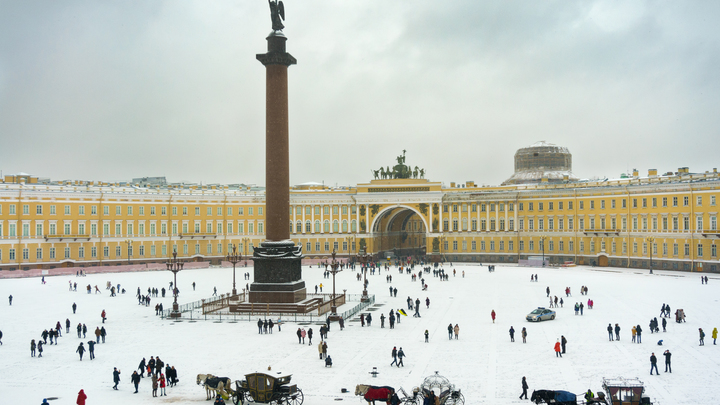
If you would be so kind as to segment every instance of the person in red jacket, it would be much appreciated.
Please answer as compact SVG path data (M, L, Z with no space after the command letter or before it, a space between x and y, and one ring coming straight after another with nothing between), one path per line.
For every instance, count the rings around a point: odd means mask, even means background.
M102 323L104 323L106 319L106 310L105 312L104 308L101 314L102 319Z
M555 353L556 353L556 357L562 357L561 350L561 344L559 339L558 339L554 347Z
M87 397L83 389L81 389L78 394L77 400L76 403L78 405L85 405L85 401Z
M160 389L160 396L167 396L165 388L166 388L166 380L164 374L160 373L159 383Z
M493 323L495 322L496 314L494 310L491 311L491 316Z

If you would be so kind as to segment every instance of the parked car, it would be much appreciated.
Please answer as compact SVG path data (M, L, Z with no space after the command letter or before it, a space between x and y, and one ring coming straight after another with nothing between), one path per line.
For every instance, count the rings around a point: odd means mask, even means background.
M526 316L526 320L534 322L538 322L544 320L554 320L556 315L555 311L543 307L539 307Z

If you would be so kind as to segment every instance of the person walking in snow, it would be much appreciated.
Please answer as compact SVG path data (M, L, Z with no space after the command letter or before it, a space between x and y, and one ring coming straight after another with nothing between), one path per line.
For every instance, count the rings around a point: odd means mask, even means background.
M452 324L450 323L448 326L449 340L452 340L453 334L454 329L453 328Z
M713 330L712 335L713 341L713 345L716 345L716 340L718 335L718 331L716 327Z
M637 324L636 329L636 333L637 343L641 343L641 336L642 330L639 324L638 326Z
M76 303L73 303L72 307L73 313L74 315L76 312L77 307Z
M550 291L549 285L546 289L546 293L547 295L545 296L549 297Z
M82 361L83 353L84 355L85 349L83 343L81 342L78 347L76 351L79 355L80 359L80 361Z
M92 360L95 358L94 352L94 348L95 342L91 340L89 341L88 342L88 350L91 361Z
M138 368L140 371L140 378L144 378L144 372L145 372L147 367L145 358L143 358L139 364Z
M87 397L87 395L85 394L83 389L81 389L78 394L78 396L76 402L77 405L85 405Z
M30 347L31 351L31 357L35 357L36 348L36 344L34 338L33 340L32 338Z
M514 342L514 335L515 331L513 327L511 326L509 330L509 334L510 336L511 342Z
M460 329L458 324L455 324L454 328L453 329L455 337L455 340L458 340L459 336L459 333Z
M40 341L38 341L37 347L38 353L38 357L42 357L43 349L44 342Z
M620 341L620 336L619 334L621 329L620 328L618 323L616 323L615 326L614 330L615 332L616 340Z
M526 327L523 327L522 332L521 330L521 334L523 341L523 343L526 343L526 339L527 335Z
M395 365L397 366L398 362L397 355L398 354L397 349L396 347L393 347L391 354L392 359L393 357L393 362L391 362L390 366Z
M523 396L526 400L528 399L527 395L528 385L526 381L526 377L524 375L522 378L522 393L519 398L519 399L523 399Z
M701 327L700 329L699 327L699 340L700 344L698 345L703 346L704 344L704 340L705 334Z
M653 368L656 372L658 376L659 374L659 372L657 366L657 359L653 352L650 357L651 367L651 376L653 372Z
M152 387L152 395L153 397L157 397L158 381L158 377L154 374L153 373L151 377Z
M312 328L308 328L307 335L307 336L309 340L309 345L312 345L312 340L313 332Z
M663 332L666 332L667 321L666 318L663 318L662 321Z
M562 336L561 334L561 342L562 354L565 354L566 352L566 347L567 341L563 334Z
M632 343L636 343L636 337L637 333L636 328L637 327L633 326L631 331L632 335Z
M404 367L403 360L404 356L405 358L406 356L403 351L402 347L401 346L397 354L398 360L398 367Z
M82 335L83 339L86 338L87 328L86 324L83 324L82 329L83 337Z
M132 376L131 375L131 380L135 387L135 389L134 393L138 393L139 384L141 380L141 378L140 374L137 373L137 370L134 370Z
M83 324L79 323L76 328L77 332L78 338L81 338L82 336L82 325Z
M102 321L102 323L104 323L106 319L106 311L103 309L101 313Z
M556 357L562 357L561 350L561 346L560 339L558 339L554 347L554 350L556 354Z
M113 373L113 380L115 384L113 387L114 390L118 390L118 385L120 381L120 370L118 370L115 366Z
M424 333L425 339L425 343L428 343L429 341L429 331L426 329Z
M494 308L491 312L491 315L492 323L495 323L496 314L494 310Z

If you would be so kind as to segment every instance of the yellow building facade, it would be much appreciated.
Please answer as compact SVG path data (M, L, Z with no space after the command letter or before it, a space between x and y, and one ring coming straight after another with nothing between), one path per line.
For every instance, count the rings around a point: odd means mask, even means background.
M720 234L717 227L720 180L717 171L695 174L682 170L662 176L651 170L646 178L636 175L619 180L526 184L482 188L471 182L449 185L418 178L374 180L351 187L332 188L317 184L299 185L291 188L290 215L291 238L302 246L305 257L325 259L334 251L352 257L362 248L381 257L430 254L435 260L512 263L543 256L556 266L568 263L603 266L647 268L663 269L714 272L720 271L717 250ZM252 248L264 240L264 192L241 187L219 186L140 186L82 182L44 183L31 176L7 176L0 185L0 270L24 270L42 268L106 266L163 262L176 250L182 259L219 263L234 244L244 256L252 256Z

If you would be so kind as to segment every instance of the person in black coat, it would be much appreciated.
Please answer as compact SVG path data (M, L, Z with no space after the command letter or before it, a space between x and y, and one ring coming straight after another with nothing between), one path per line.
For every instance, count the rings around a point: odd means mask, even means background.
M659 374L659 372L657 368L657 359L653 352L650 357L651 367L651 374L652 376L653 368L656 372L658 376Z
M113 373L113 380L115 384L113 387L114 390L118 390L118 388L117 388L120 381L120 370L118 370L115 366Z
M611 324L609 322L607 329L609 336L609 341L614 341L613 330L613 328Z
M636 329L636 335L637 343L641 343L641 336L642 330L639 324L638 326L637 324Z
M80 361L82 361L82 358L85 351L85 348L82 342L81 342L78 347L76 351L78 354L79 352Z
M94 348L95 342L91 340L92 341L88 341L88 349L91 361L92 360L95 358L94 352Z
M527 393L528 387L529 389L527 382L526 383L526 378L524 375L522 378L522 389L523 391L519 398L519 399L523 399L523 397L527 400L528 398Z
M509 330L509 331L511 342L514 342L514 335L515 331L513 327L511 326Z
M73 315L74 314L76 313L76 309L77 307L76 303L73 303L72 307L73 311Z
M135 387L135 392L133 393L138 393L139 384L141 379L141 377L137 372L137 370L135 370L132 375L131 378L131 380Z
M258 333L261 334L262 334L262 331L264 323L263 323L262 319L258 319L257 325L258 327Z
M665 357L665 372L669 372L672 373L671 368L671 357L672 355L669 350L666 350L663 354Z
M566 352L566 347L567 341L563 334L562 336L561 334L561 340L562 354L565 354Z
M143 358L139 364L138 368L140 371L140 377L143 378L144 378L144 372L145 372L147 367L145 358Z

